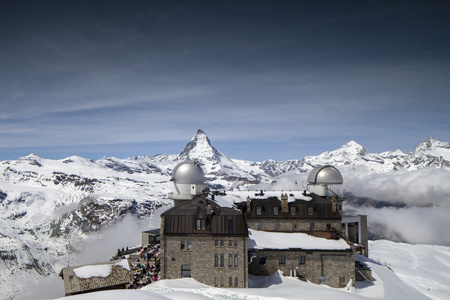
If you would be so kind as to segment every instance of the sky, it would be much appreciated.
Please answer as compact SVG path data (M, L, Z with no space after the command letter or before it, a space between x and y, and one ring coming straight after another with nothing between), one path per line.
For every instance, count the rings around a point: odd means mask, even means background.
M1 1L0 7L0 160L13 159L33 153L45 158L59 159L74 155L95 159L107 156L123 158L136 155L178 154L199 128L204 130L214 146L230 157L257 161L297 159L336 149L351 140L359 142L369 153L400 149L407 154L430 136L442 141L450 141L450 4L446 1L276 1L31 1Z

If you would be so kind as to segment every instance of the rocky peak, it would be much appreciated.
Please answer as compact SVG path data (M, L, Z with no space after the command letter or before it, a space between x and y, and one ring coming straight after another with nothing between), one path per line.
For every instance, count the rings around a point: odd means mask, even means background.
M201 129L198 129L197 133L187 144L182 152L180 153L179 158L181 160L190 159L194 159L203 160L205 159L210 161L213 160L220 160L220 154L218 150L211 146L211 143L205 132Z
M428 139L418 145L414 151L415 153L420 152L422 152L439 148L450 149L450 143L447 143L439 141L432 137L429 137Z
M367 153L367 152L363 146L352 140L352 141L349 142L345 144L336 151L338 151L346 153L352 155L366 155Z

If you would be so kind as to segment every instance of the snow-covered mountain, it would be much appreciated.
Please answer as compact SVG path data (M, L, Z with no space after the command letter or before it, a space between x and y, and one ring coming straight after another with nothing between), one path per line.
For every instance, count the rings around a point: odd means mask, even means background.
M398 169L415 170L426 167L450 168L450 143L444 143L431 138L422 143L412 152L408 154L397 151L370 154L360 145L352 141L333 151L306 157L301 160L255 162L229 158L214 147L204 131L199 130L180 154L161 154L120 159L112 157L95 161L75 156L60 160L43 159L33 154L18 159L0 162L0 282L2 289L0 299L11 299L29 280L57 272L65 264L68 244L70 253L81 248L80 242L89 239L101 229L111 226L129 214L147 222L158 208L172 205L166 195L173 190L169 178L176 164L186 159L197 159L202 163L209 185L218 189L245 189L253 184L277 182L287 173L291 176L304 175L317 165L330 164L337 166L356 167L362 166L375 173L389 173ZM72 259L78 259L75 252Z

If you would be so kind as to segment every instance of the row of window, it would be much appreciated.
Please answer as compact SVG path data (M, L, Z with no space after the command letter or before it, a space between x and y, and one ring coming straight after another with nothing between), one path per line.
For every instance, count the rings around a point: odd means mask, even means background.
M296 207L292 206L290 208L290 212L292 216L295 216L296 214ZM258 215L262 215L262 208L263 207L259 206L257 207L256 208L256 214ZM308 207L308 215L312 216L314 211L314 208L312 207ZM279 215L279 207L274 207L273 210L273 214L275 215ZM323 206L323 210L325 209Z
M190 278L191 276L191 265L183 264L181 267L181 277L184 278ZM219 287L224 287L225 285L225 277L220 276L220 277L215 276L215 286ZM228 285L229 287L233 287L233 277L229 277L228 280ZM238 287L238 283L239 283L238 277L234 277L234 287Z
M221 277L217 277L216 275L215 280L215 286L218 287L224 287L225 285L225 277L219 276ZM229 277L228 280L228 287L233 287L233 277ZM234 277L234 287L238 287L238 277Z
M223 247L225 244L225 240L220 240L216 239L215 242L215 246L218 247ZM229 247L233 247L231 246L237 247L238 245L238 240L228 240L228 243L227 243Z
M280 255L279 258L279 264L286 264L286 257L284 255ZM298 265L305 264L305 256L298 256ZM262 264L266 264L266 256L260 256L259 259L259 263Z
M238 254L228 254L228 267L238 267ZM225 254L215 254L215 267L224 267L225 265Z
M180 242L180 249L183 250L191 250L192 248L192 241L189 239L182 239ZM225 245L226 241L227 240L220 240L216 239L215 242L215 246L218 247L222 247ZM237 247L238 245L238 240L228 240L228 242L227 243L229 247Z
M280 229L280 225L279 222L275 222L277 223L274 223L274 230L278 230ZM292 223L291 226L291 230L294 231L297 229L297 223ZM315 223L310 223L310 231L313 231L315 228ZM257 228L258 230L262 230L262 223L257 223ZM326 224L326 230L329 231L331 230L331 224Z
M205 231L206 229L206 219L197 219L196 222L196 230L199 231ZM233 229L233 220L232 218L228 218L227 220L226 227L227 232L230 233Z

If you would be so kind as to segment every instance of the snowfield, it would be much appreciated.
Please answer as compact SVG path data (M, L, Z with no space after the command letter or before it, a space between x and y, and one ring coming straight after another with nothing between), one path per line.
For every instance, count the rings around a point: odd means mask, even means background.
M317 285L290 277L285 277L278 272L270 276L249 276L250 289L220 288L211 287L200 283L191 278L158 281L139 290L123 290L99 292L56 299L91 300L132 299L138 300L145 299L181 299L186 300L195 299L199 300L208 299L275 300L321 300L325 299L342 300L357 300L380 299L393 300L450 299L450 288L448 284L450 280L450 248L446 247L426 245L413 245L382 240L370 243L370 251L381 259L389 259L389 261L379 263L374 260L357 255L357 259L366 263L372 269L373 282L356 282L356 288L348 287L339 289L331 288L325 285ZM413 255L418 255L423 258L415 260Z
M366 263L372 271L373 282L356 282L356 288L348 287L340 289L331 288L325 285L318 285L302 281L276 273L270 276L249 276L250 289L219 288L211 287L200 283L190 278L158 281L139 290L123 290L99 292L56 299L90 300L131 299L139 300L144 299L182 299L186 300L195 299L225 299L260 300L299 300L303 299L316 300L331 299L335 300L360 299L410 300L415 299L450 299L450 247L429 245L397 243L385 240L379 240L369 242L371 260L356 254L357 259Z

